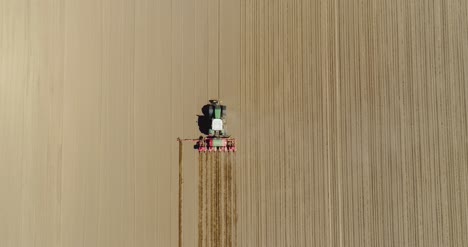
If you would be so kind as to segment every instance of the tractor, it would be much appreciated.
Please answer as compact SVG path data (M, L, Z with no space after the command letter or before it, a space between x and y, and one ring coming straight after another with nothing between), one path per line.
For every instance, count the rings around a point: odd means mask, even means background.
M197 142L196 146L200 152L210 152L214 151L231 152L236 152L235 140L228 135L225 128L226 126L226 121L227 109L225 105L221 105L219 100L209 100L210 103L202 108L204 121L207 125L208 132L206 136L200 136ZM199 119L199 125L201 125L201 121ZM199 128L202 129L202 126Z

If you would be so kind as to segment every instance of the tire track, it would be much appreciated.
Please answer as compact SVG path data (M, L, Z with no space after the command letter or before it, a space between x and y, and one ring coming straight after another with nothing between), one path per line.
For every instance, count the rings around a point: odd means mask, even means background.
M198 219L198 246L201 247L207 246L218 247L224 246L229 247L236 246L235 242L236 238L237 210L236 182L235 173L235 154L231 153L215 153L199 153L199 186L198 196L199 200Z

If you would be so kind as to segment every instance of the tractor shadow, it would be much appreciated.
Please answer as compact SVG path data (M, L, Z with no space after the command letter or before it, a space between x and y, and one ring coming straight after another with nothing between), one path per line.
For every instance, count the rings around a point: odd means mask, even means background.
M211 128L211 122L212 120L209 114L209 109L210 105L208 104L206 106L205 104L202 108L201 107L202 115L197 115L197 121L199 129L200 132L205 135L209 135L209 131ZM198 149L199 147L198 142L196 145L195 143L194 149ZM201 135L199 139L203 138L202 137Z
M205 105L201 108L203 115L197 115L198 119L197 121L200 132L205 135L209 135L209 131L211 127L211 118L209 115L209 109L210 105L208 104L206 105Z

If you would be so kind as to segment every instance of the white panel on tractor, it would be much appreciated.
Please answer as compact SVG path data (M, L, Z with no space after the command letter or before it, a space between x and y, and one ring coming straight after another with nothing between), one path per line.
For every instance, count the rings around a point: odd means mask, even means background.
M223 130L223 123L222 119L213 119L212 122L212 129L215 131Z

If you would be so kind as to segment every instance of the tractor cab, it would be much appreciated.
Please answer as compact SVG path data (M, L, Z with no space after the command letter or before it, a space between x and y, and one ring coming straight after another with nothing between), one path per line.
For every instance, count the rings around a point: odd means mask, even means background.
M218 100L209 100L210 104L208 107L208 117L211 118L211 127L209 130L209 136L220 137L227 137L227 134L225 128L225 122L226 124L225 118L227 111L226 112L226 107L225 105L221 105Z

